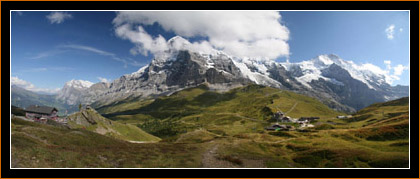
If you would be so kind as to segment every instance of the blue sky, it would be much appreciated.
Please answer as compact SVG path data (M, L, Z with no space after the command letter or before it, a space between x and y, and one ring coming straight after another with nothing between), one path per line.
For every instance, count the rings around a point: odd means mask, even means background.
M11 76L31 84L38 89L54 89L61 88L65 82L74 79L80 79L98 83L101 79L113 80L125 74L131 73L150 62L153 56L151 52L146 56L141 54L133 55L129 50L139 46L126 37L117 35L115 25L112 21L117 17L117 12L77 12L73 11L60 13L25 11L23 12L13 12L11 18ZM281 24L289 30L288 40L282 40L289 45L289 56L290 62L297 62L310 59L322 54L335 54L346 60L351 60L358 64L367 63L373 64L384 69L391 68L390 73L394 73L392 69L400 65L406 68L409 64L409 29L408 12L309 12L301 11L295 12L287 11L281 13ZM154 38L161 34L163 38L168 39L176 35L176 26L174 31L168 31L157 22L143 25L144 30ZM399 76L400 80L393 81L393 85L400 84L409 85L408 70L403 70ZM188 39L192 41L202 40L207 38L190 35ZM276 61L283 61L287 58L283 56ZM386 65L383 61L388 61Z

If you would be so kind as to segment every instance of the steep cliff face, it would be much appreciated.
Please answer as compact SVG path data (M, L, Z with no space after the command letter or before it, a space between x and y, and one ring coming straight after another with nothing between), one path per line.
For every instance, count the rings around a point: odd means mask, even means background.
M167 95L180 90L205 83L213 90L223 91L253 83L291 91L315 97L330 107L340 111L353 112L375 102L381 102L398 98L408 96L408 86L390 86L386 76L356 64L351 61L346 61L335 55L321 55L309 60L296 63L280 63L267 59L256 59L245 57L232 57L222 51L214 51L210 53L201 53L188 48L190 43L181 37L174 37L168 41L169 50L155 57L150 63L131 74L124 75L110 83L100 83L94 84L81 80L72 80L66 83L62 90L58 94L56 99L68 105L91 104L96 107L117 103L128 99L147 98L162 95Z
M345 61L335 55L322 55L310 60L297 63L279 63L267 60L232 57L220 51L212 54L203 54L186 50L172 50L165 55L153 59L150 64L143 67L136 72L122 76L110 83L99 83L91 85L65 85L57 98L72 106L79 103L86 104L92 104L96 107L117 103L128 99L145 98L161 95L167 95L180 90L205 83L213 90L223 91L253 83L292 91L310 96L315 97L332 108L340 111L353 112L371 104L408 96L408 87L400 86L392 87L387 83L384 75L374 73L368 70L358 69L357 65L350 61Z
M123 76L109 84L109 88L105 90L97 92L95 98L88 94L84 99L88 99L97 106L106 105L129 98L142 97L146 97L156 95L169 94L182 89L197 86L203 83L208 83L210 87L216 90L228 90L232 88L248 84L252 82L243 75L240 70L229 57L223 54L211 55L204 55L188 51L175 51L167 59L155 58L152 62L135 73Z
M337 81L336 83L329 82L322 79L315 81L310 82L314 88L319 91L323 91L329 94L334 98L341 103L352 107L357 110L358 110L373 103L384 101L384 97L382 93L370 88L364 83L351 77L351 75L345 70L336 64L332 64L327 68L322 71L322 75L328 78L331 78Z

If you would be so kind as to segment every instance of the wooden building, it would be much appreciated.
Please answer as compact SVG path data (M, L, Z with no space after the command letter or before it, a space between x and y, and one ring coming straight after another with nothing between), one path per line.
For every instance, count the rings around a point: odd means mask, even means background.
M37 121L38 120L44 119L44 120L48 119L55 120L58 118L58 114L57 116L58 111L56 108L52 107L35 105L31 105L25 109L26 115L25 113L26 118L32 119Z

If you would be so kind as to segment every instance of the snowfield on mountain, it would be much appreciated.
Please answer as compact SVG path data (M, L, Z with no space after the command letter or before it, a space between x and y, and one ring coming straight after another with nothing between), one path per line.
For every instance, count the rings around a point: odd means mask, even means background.
M225 91L252 83L288 90L314 97L335 110L347 112L353 112L376 102L382 102L408 96L408 86L390 86L391 77L374 68L369 68L369 65L358 65L351 61L346 61L335 55L321 55L309 60L296 63L278 62L264 58L232 57L222 51L213 50L209 53L196 52L190 42L181 37L177 36L167 41L169 50L155 57L149 64L130 74L124 75L109 83L102 82L94 84L81 80L74 80L67 82L57 95L56 99L70 105L81 104L91 104L97 108L124 100L138 98L151 98L162 95L167 95L186 88L198 86L203 83L208 83L210 88L219 91Z

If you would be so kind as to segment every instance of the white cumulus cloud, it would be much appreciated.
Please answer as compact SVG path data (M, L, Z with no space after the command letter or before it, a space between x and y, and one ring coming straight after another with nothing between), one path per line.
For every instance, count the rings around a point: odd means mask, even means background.
M35 92L48 93L52 94L56 93L61 89L59 88L53 89L39 88L37 87L33 84L27 81L21 79L16 76L11 76L10 81L11 85L15 85L24 89Z
M384 62L386 65L386 69L389 70L391 69L391 61L389 60L385 60Z
M57 23L55 24L59 24L61 23L65 21L63 20L70 19L73 17L71 14L64 12L51 12L50 14L45 17L50 21L51 24Z
M388 74L388 71L384 70L381 68L377 66L370 63L364 63L366 64L362 64L361 69L364 70L368 70L374 72L375 74L379 74L384 75Z
M387 38L391 40L394 38L394 33L395 25L391 24L393 25L388 26L385 30Z
M154 54L162 53L163 52L168 49L167 43L165 38L160 35L159 36L154 38L150 35L140 26L139 25L136 29L132 29L132 28L129 24L125 24L123 25L118 27L115 32L121 38L129 40L136 45L137 48L133 48L130 52L134 54L138 53L138 52L144 55L147 55L149 51Z
M396 81L400 80L400 76L401 76L404 70L409 70L409 66L405 66L401 64L394 66L391 65L391 60L385 60L384 63L386 65L386 69L383 69L375 65L368 63L366 63L361 66L363 70L368 70L376 74L379 74L385 76L385 79L387 83L391 84L395 81Z
M393 68L394 72L394 75L398 76L402 74L404 70L409 70L409 68L410 67L406 66L400 64L398 65Z
M409 70L409 66L410 65L406 66L399 64L395 66L390 65L392 64L391 60L385 60L384 63L387 67L384 69L380 67L370 63L364 63L360 65L358 65L353 62L351 62L353 67L359 70L364 71L369 71L373 73L374 74L382 76L385 78L385 82L391 85L396 81L400 80L400 78L404 70Z
M113 21L117 36L129 40L135 44L135 48L130 51L134 53L137 52L143 54L150 52L155 55L167 49L166 43L166 39L159 35L153 38L141 25L150 25L157 23L165 30L186 38L201 37L203 40L191 43L192 48L199 51L208 51L211 49L222 50L231 55L239 57L266 58L274 59L278 57L287 57L289 54L289 46L287 42L289 38L289 29L280 23L281 15L275 11L135 11L118 12L116 17Z

